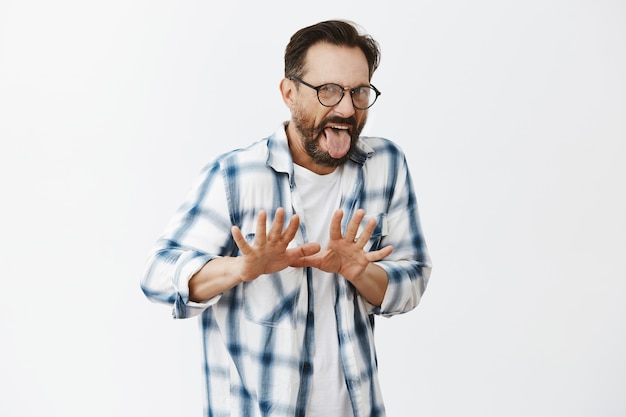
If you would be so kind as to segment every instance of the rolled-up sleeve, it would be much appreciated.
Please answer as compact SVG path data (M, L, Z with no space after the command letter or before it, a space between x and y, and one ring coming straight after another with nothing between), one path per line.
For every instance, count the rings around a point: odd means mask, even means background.
M223 174L218 164L211 164L203 169L184 202L179 208L167 227L165 233L157 240L146 261L141 281L141 289L150 301L173 305L173 318L186 318L195 316L219 300L219 295L200 304L189 300L189 281L193 275L212 259L227 254L234 244L230 232L231 224L228 213L228 206L225 195Z

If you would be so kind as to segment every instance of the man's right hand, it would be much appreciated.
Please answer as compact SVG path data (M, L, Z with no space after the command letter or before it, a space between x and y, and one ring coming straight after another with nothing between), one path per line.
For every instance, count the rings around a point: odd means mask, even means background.
M318 253L321 246L317 243L306 243L300 246L288 249L288 245L296 235L299 225L299 219L297 215L293 216L284 230L285 213L283 208L278 208L268 234L266 229L267 213L260 210L257 220L256 233L252 246L247 242L238 226L232 226L232 233L234 240L241 252L241 256L233 257L219 257L208 262L189 280L189 297L191 301L202 302L208 300L226 291L243 282L251 281L264 274L269 274L281 271L291 265L302 263L303 258Z

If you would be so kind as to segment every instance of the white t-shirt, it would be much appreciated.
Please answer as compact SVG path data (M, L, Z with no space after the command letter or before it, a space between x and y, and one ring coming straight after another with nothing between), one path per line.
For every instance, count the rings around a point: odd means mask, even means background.
M306 417L344 417L353 415L352 409L345 379L339 356L339 347L335 309L335 279L333 275L314 268L313 274L314 308L314 343L312 387ZM319 243L323 250L328 242L331 219L334 212L339 208L341 193L341 175L343 170L341 166L328 175L318 175L296 164L294 169L296 186L305 212L299 214L305 225L309 241Z

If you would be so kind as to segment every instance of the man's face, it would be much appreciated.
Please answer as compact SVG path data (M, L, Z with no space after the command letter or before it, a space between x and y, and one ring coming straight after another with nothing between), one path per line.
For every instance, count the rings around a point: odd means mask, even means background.
M322 168L321 171L327 171L324 167L333 169L346 161L351 150L355 145L366 121L367 111L354 108L351 97L350 91L346 91L341 101L333 107L325 107L319 102L315 89L299 84L292 107L292 118L289 128L298 138L290 142L295 162L309 168ZM307 53L305 63L305 72L301 80L314 86L329 83L334 83L347 88L369 85L369 69L364 53L358 48L346 48L322 42L311 47Z

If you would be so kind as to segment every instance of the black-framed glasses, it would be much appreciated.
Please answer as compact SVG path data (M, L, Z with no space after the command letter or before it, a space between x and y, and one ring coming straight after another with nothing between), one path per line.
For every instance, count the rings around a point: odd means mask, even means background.
M328 83L317 86L314 86L296 77L290 77L291 80L296 81L312 89L316 90L318 100L324 107L333 107L340 103L343 98L346 91L350 91L350 95L354 108L361 110L365 110L369 108L374 104L381 93L377 88L372 85L368 85L351 88L346 88L334 83Z

